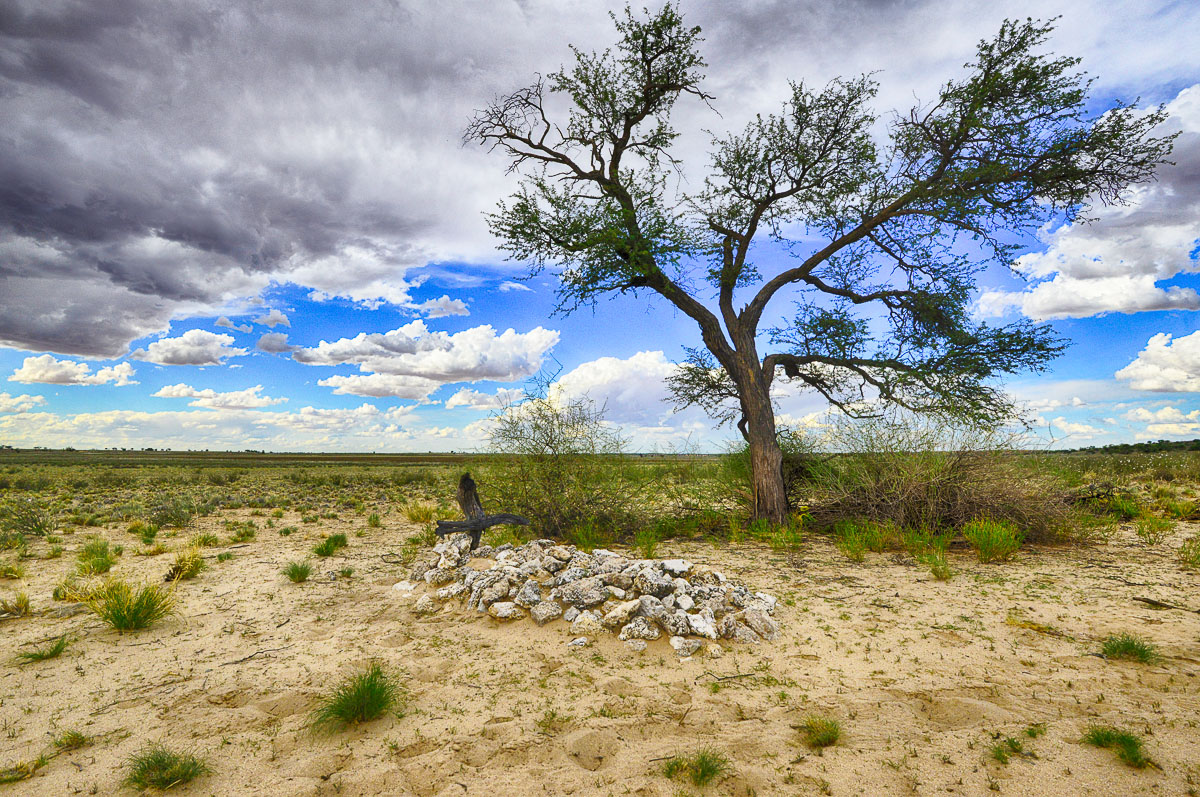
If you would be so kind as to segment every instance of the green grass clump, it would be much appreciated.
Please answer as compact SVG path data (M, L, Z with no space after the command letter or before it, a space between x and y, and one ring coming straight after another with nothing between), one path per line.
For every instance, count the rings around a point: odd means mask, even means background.
M104 574L110 571L116 560L115 551L110 549L108 541L102 538L93 538L87 542L78 554L77 573L83 576Z
M216 558L217 562L222 563L228 561L233 558L234 554L228 551L226 551L218 554Z
M211 771L203 761L190 754L176 753L161 745L152 745L133 756L129 761L130 774L125 778L125 783L136 788L166 790L189 782Z
M435 516L436 507L431 504L426 503L412 502L405 506L403 512L407 520L416 524L424 524L432 522Z
M318 556L323 557L330 557L340 549L347 546L348 542L345 534L340 533L327 536L324 540L313 548L313 552Z
M63 752L79 749L90 744L93 741L91 737L77 730L68 730L54 740L53 744L58 751Z
M0 615L9 618L25 617L31 614L31 603L28 595L24 592L18 592L11 600L7 598L0 599Z
M633 546L641 558L648 559L653 559L659 542L659 537L656 529L650 528L645 528L637 531L634 535Z
M1137 500L1132 495L1125 493L1114 495L1108 500L1107 512L1121 520L1130 520L1141 516L1144 512L1143 508Z
M58 638L55 642L45 647L28 651L18 652L17 657L22 663L42 661L56 658L64 652L68 645L69 641L68 636L64 634Z
M20 565L15 563L11 563L4 559L0 559L0 579L22 579L25 575L25 569Z
M1178 554L1178 558L1182 566L1187 569L1200 569L1200 533L1187 539L1180 548Z
M211 533L203 533L193 536L190 544L194 547L217 547L220 543L218 536Z
M34 497L12 498L0 505L0 528L14 536L26 535L43 537L53 533L57 526L57 518L50 503L42 499Z
M325 729L344 728L350 725L374 720L401 704L403 697L403 690L396 676L388 672L378 663L372 663L365 671L347 679L330 694L323 699L321 705L312 713L311 724L314 729Z
M380 528L382 524L378 513L371 513L367 519L367 526L370 528Z
M594 520L588 519L568 529L564 534L564 540L568 543L576 546L579 550L589 553L597 548L601 548L610 543L612 535Z
M1153 762L1144 754L1142 739L1138 735L1109 726L1091 726L1081 740L1086 744L1097 747L1113 750L1120 760L1135 768L1144 768Z
M40 769L48 764L50 760L49 756L42 755L32 761L22 761L7 767L0 768L0 784L6 784L18 782L31 778Z
M979 561L983 563L1007 561L1020 547L1024 534L1010 523L983 518L979 518L964 525L962 529L963 535L975 550Z
M284 526L277 531L280 536L289 536L298 530L296 526Z
M290 562L282 571L285 576L293 583L302 583L306 581L311 574L312 570L311 564L306 561L302 562Z
M840 737L841 730L839 722L832 718L813 715L807 717L801 725L800 730L804 737L805 742L810 748L821 749L836 744Z
M1168 537L1174 530L1175 525L1173 521L1167 519L1150 516L1145 516L1137 519L1136 524L1136 534L1148 545L1156 545Z
M663 775L673 780L682 775L686 775L695 786L703 788L732 769L729 759L720 752L705 747L691 756L674 756L666 761L663 767Z
M93 592L86 602L87 606L111 627L119 631L141 630L172 614L175 609L175 594L173 589L159 584L146 584L136 589L123 580L110 578L105 584Z
M207 567L198 547L192 547L179 552L164 578L164 581L187 580L194 578Z
M235 543L248 542L255 539L257 528L253 521L238 522L230 521L226 521L226 529L231 532L230 542Z
M1023 745L1019 740L1009 737L990 748L990 754L993 759L1002 764L1008 764L1013 754L1024 754L1024 749Z
M948 563L945 550L935 548L916 555L916 561L920 564L929 567L931 573L936 580L947 581L953 577L953 570Z
M841 520L833 525L832 530L835 536L835 544L839 551L848 559L853 562L860 563L864 561L867 545L859 524L853 521Z
M1104 639L1101 646L1101 654L1107 659L1115 659L1135 661L1143 663L1149 663L1154 661L1159 657L1154 645L1132 634L1124 633L1111 635Z

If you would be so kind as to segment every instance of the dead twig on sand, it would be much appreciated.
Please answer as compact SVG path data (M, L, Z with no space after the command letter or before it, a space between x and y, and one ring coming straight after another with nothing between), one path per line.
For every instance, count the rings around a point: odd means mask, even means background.
M289 649L295 645L289 645L280 648L259 650L243 658L234 661L222 663L220 666L227 666L245 662L259 655L271 652L276 652Z

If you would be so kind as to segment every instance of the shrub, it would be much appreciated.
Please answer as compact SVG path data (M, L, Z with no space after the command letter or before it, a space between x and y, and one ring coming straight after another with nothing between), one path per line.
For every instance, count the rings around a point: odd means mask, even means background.
M27 651L18 652L17 656L20 661L25 662L34 662L47 660L56 658L64 652L69 642L69 637L65 634L58 638L55 642L45 647Z
M198 547L192 547L178 553L164 579L165 581L186 580L194 578L207 567Z
M1108 501L1107 512L1120 520L1131 520L1142 516L1144 510L1136 498L1128 493L1115 493Z
M0 579L22 579L25 575L25 570L20 564L8 562L6 559L0 559Z
M780 428L776 434L783 458L782 463L785 490L791 505L798 506L804 498L804 491L815 482L828 475L828 463L816 454L814 441L800 432ZM741 444L722 455L716 474L721 494L730 498L745 512L749 512L754 502L752 468L748 444Z
M226 529L231 532L230 542L234 543L247 542L255 539L257 528L253 521L235 522L237 521L227 521L225 525Z
M666 761L663 767L664 775L670 779L674 779L681 775L686 775L696 787L703 788L730 770L731 766L728 758L719 752L706 747L691 756L674 756Z
M129 761L130 772L125 781L128 785L141 789L150 789L167 790L175 786L182 785L212 771L202 760L190 754L176 753L161 745L152 745L133 756Z
M152 525L160 527L171 527L184 528L190 521L196 509L192 502L179 498L173 498L159 504L152 509L149 515L149 520Z
M106 623L118 631L141 630L175 612L175 590L159 584L146 584L136 589L121 579L110 579L89 596L86 605Z
M1101 654L1108 659L1118 659L1149 663L1154 661L1159 657L1154 645L1132 634L1126 633L1111 635L1104 639L1101 646Z
M1177 555L1182 566L1188 569L1200 569L1200 533L1191 537L1182 544Z
M68 730L53 740L53 744L58 751L63 752L79 749L92 743L92 738L78 730Z
M365 671L347 679L325 698L312 715L311 724L314 729L331 729L374 720L400 704L403 699L403 691L396 676L388 672L378 663L372 663Z
M932 548L916 555L915 560L922 565L927 566L935 579L941 581L949 581L953 575L953 571L948 562L945 549Z
M626 442L604 421L604 410L586 399L570 400L558 394L510 406L494 416L489 439L491 450L500 456L480 473L480 491L496 509L528 517L535 532L543 536L561 538L582 527L621 529L636 525L644 513L634 510L643 504L637 497L648 477L647 471L619 456Z
M234 555L232 552L226 551L218 554L216 558L219 563L225 562L231 560Z
M1109 726L1091 726L1084 735L1082 740L1085 744L1114 751L1120 760L1135 768L1144 768L1152 762L1144 753L1142 740L1138 735Z
M0 505L0 530L14 536L25 535L43 537L53 532L57 525L56 516L50 503L38 497L18 497L9 500Z
M294 583L302 583L306 581L312 572L312 566L306 561L304 562L292 562L285 566L282 572L288 579Z
M0 599L0 616L15 618L28 616L31 612L31 603L28 595L24 592L18 592L11 600L7 598Z
M962 527L963 535L976 551L978 559L981 563L1007 561L1020 547L1024 537L1023 533L1008 522L994 520L987 518L980 518L969 522Z
M219 538L214 534L208 533L196 534L192 539L191 545L195 547L217 547L220 543Z
M1148 545L1155 545L1167 538L1174 530L1175 525L1173 521L1166 519L1150 516L1145 516L1137 519L1136 524L1136 534Z
M115 563L115 551L110 550L108 540L101 538L93 538L87 542L78 554L77 572L83 576L104 574L110 570Z
M566 542L575 546L580 550L589 553L595 549L605 546L613 539L613 535L604 529L593 519L589 519L579 524L566 530L563 537Z
M313 551L317 556L324 557L332 556L339 549L347 546L348 542L345 534L338 533L327 536L322 542L313 547Z
M933 419L921 420L900 414L882 418L838 421L821 444L835 454L814 474L810 511L818 528L827 528L839 520L873 521L891 524L893 528L959 528L976 518L987 517L1025 530L1031 542L1074 538L1070 507L1061 500L1062 486L1060 478L1036 460L1009 452L1013 442L992 434Z
M810 716L805 719L800 728L806 743L809 747L820 749L836 744L840 737L841 730L839 722L831 718L819 716Z

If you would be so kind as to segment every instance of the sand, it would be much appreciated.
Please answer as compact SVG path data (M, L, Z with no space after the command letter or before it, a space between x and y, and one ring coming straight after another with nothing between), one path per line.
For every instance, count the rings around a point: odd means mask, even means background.
M565 622L506 624L456 607L419 619L411 609L422 588L408 598L391 588L407 571L380 558L416 528L394 514L373 530L359 517L303 526L288 538L262 527L252 543L205 550L211 566L195 580L178 584L179 613L148 630L118 635L89 613L51 617L53 585L71 570L85 533L67 536L62 559L27 561L24 582L0 581L0 592L28 591L36 616L0 622L0 767L53 750L51 739L71 728L95 737L92 745L55 757L32 778L0 788L12 795L118 794L129 756L153 741L203 756L213 772L177 792L210 795L372 795L983 794L1038 795L1194 794L1200 787L1200 614L1137 603L1138 596L1200 609L1200 574L1182 570L1172 555L1184 532L1151 549L1125 528L1107 545L1086 549L1025 549L1012 563L979 565L967 551L952 550L953 580L940 583L902 554L868 554L864 564L850 564L825 539L811 538L798 554L783 554L755 544L732 547L695 542L662 544L655 555L705 563L780 598L777 642L753 646L724 643L724 655L679 660L663 637L638 654L612 636L575 651ZM373 659L403 674L409 695L405 712L334 734L314 735L306 722L320 695ZM1091 723L1113 724L1143 734L1155 767L1137 770L1078 740ZM704 789L662 775L663 759L704 747L728 755L731 770ZM337 556L318 561L310 582L292 585L279 572L286 562L303 558L321 535L345 531L351 544ZM1157 644L1163 657L1154 664L1109 661L1095 655L1104 636L1133 632ZM135 537L110 529L109 538L128 547L114 574L161 580L171 556L134 557ZM819 753L805 746L797 728L810 714L834 717L843 727L839 743ZM67 632L75 640L58 659L17 666L13 653ZM200 530L220 533L222 519L251 519L246 510L198 520L171 545ZM1026 752L1001 765L988 751L1007 736L1020 739ZM1045 725L1043 736L1024 735L1035 724ZM214 561L223 549L235 554L229 562ZM299 523L291 512L278 525Z

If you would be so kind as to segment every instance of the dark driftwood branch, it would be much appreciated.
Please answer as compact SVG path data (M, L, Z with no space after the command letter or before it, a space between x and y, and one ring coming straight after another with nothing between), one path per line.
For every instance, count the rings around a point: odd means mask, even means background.
M471 550L477 548L484 530L492 526L504 524L528 526L530 521L520 516L507 513L486 515L482 507L475 482L467 472L461 477L457 491L457 499L466 521L437 521L436 533L443 537L449 534L463 532L471 534Z

